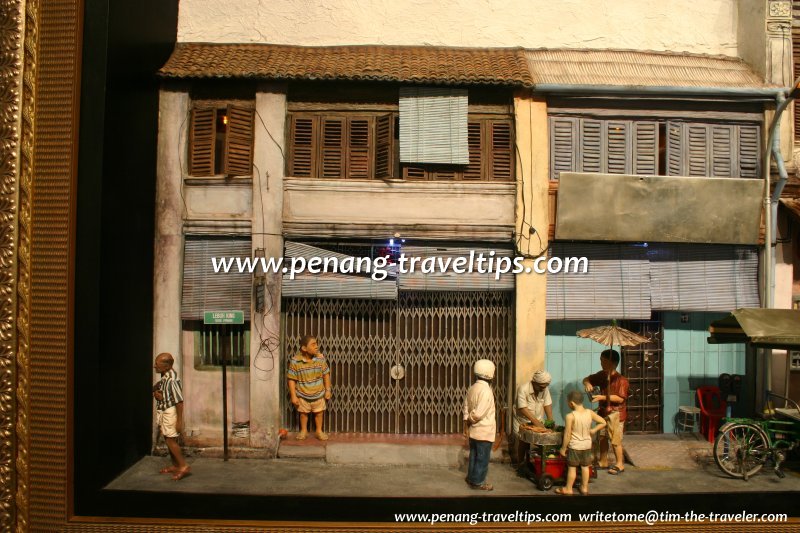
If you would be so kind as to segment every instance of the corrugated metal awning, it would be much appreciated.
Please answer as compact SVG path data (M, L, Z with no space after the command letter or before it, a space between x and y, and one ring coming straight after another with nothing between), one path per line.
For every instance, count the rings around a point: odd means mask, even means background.
M323 263L314 267L322 271L318 273L303 272L295 275L293 280L290 273L283 274L281 296L299 298L380 299L396 300L398 296L396 265L389 265L377 273L376 277L382 277L381 272L387 273L385 279L373 279L371 271L367 269L360 273L323 272L327 259L332 260L327 264L333 269L348 260L355 268L359 258L302 243L285 241L285 265L289 267L293 258L303 258L307 264L310 259L319 258Z
M800 349L800 310L749 308L743 308L736 310L726 318L712 322L709 328L710 337L706 339L710 344L748 342L757 348Z
M478 258L482 256L485 260L481 267L485 271L490 270L488 261L491 256L495 265L499 257L513 258L513 253L510 249L487 248L428 247L409 246L401 249L407 258L421 258L420 262L415 263L415 271L398 275L400 290L417 291L513 291L515 286L514 275L509 273L500 275L498 280L493 272L478 273ZM423 272L421 269L426 260L436 268L434 272ZM462 273L455 272L452 263L458 259L462 259L455 269ZM448 268L443 273L442 268L445 264ZM410 264L410 260L405 266L408 271Z

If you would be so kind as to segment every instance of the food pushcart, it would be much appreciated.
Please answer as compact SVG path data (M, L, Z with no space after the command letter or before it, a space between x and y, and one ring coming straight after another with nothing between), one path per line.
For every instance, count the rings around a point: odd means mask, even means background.
M519 436L521 440L530 444L530 449L524 469L525 473L537 486L540 490L547 491L555 484L563 485L566 481L568 464L565 458L558 453L562 443L563 431L550 431L544 432L536 431L529 427L521 426ZM590 480L597 477L596 470L590 466ZM582 469L578 468L576 482L580 479Z

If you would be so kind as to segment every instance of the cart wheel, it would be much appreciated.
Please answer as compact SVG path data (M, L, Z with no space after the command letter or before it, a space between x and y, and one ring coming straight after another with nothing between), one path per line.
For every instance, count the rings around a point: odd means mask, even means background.
M548 491L552 488L553 484L553 477L548 474L544 474L539 480L537 485L540 490L544 491Z
M732 477L746 479L755 474L762 468L765 461L770 454L769 439L761 428L757 425L744 423L725 424L720 430L715 440L713 449L715 461L719 468Z

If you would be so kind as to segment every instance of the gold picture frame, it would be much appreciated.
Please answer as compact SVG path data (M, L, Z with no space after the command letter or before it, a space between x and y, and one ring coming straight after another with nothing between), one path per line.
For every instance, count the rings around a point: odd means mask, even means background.
M0 18L2 94L0 218L0 339L0 531L37 531L142 532L155 530L173 532L222 531L464 531L464 527L454 523L443 527L381 523L370 523L213 521L79 516L74 513L72 447L72 386L76 203L83 2L79 0L5 0ZM596 531L598 526L587 523L532 525L499 524L477 526L482 531L533 530ZM682 523L648 526L648 531L703 531L707 525ZM747 526L752 529L793 532L799 522ZM642 531L641 523L614 523L613 531ZM714 524L719 531L738 531L741 524Z

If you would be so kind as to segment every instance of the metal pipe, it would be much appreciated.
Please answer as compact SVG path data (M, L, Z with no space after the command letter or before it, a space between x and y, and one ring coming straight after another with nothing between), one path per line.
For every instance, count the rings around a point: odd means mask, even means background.
M533 85L533 92L545 92L597 94L601 93L610 94L660 94L708 96L717 96L754 97L774 99L779 94L784 95L787 90L783 87L690 87L668 86L608 85L587 85L545 83Z

